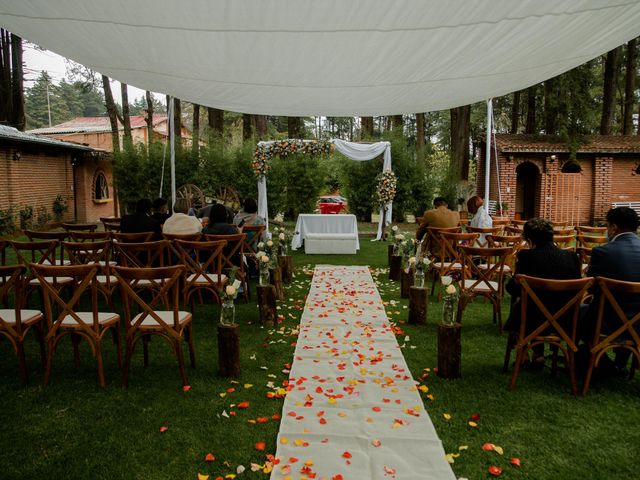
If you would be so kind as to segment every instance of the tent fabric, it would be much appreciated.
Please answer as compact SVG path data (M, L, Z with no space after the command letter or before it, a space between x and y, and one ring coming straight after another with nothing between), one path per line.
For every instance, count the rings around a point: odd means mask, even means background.
M18 35L120 81L206 106L245 113L298 116L310 115L361 116L427 112L469 104L528 87L586 62L640 35L640 3L636 0L401 0L181 0L22 0L0 0L0 25Z

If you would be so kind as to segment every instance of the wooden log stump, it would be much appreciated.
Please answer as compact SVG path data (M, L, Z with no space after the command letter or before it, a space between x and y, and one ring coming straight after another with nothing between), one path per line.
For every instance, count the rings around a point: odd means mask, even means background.
M411 286L409 289L409 323L413 325L426 325L427 321L428 305L428 289L424 287L417 287Z
M238 377L240 373L240 357L239 334L239 327L236 323L232 325L218 325L218 356L219 374L224 377Z
M388 245L388 265L390 268L391 264L391 258L393 255L394 246L393 243Z
M284 290L282 280L282 272L279 266L270 270L270 283L275 287L276 291L276 298L281 301L284 300Z
M414 279L414 273L413 269L409 269L408 273L404 268L401 273L401 298L409 298L409 288L413 285Z
M442 378L453 379L461 377L461 324L455 323L452 325L446 325L440 324L438 327L438 376Z
M278 257L279 266L281 270L282 274L282 281L287 284L291 283L293 276L293 270L292 257L288 255L282 255Z
M389 280L397 281L400 280L401 276L402 257L398 255L392 255L389 268Z
M276 287L272 285L258 285L257 287L259 311L260 315L261 324L267 327L272 327L276 324L277 316Z

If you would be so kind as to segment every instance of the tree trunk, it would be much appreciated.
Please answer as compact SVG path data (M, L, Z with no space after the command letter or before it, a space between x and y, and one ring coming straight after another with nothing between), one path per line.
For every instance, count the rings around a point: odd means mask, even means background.
M122 111L122 117L124 130L123 143L124 148L133 148L133 142L131 129L130 114L128 98L128 87L126 83L121 83Z
M25 131L25 113L23 79L23 69L22 60L23 56L22 41L20 37L11 34L12 66L12 106L11 125L21 131Z
M10 35L8 31L0 28L0 60L1 64L0 77L0 124L10 124L12 108L11 67L12 69L10 42Z
M146 113L146 118L145 118L147 126L147 142L149 148L153 141L153 112L154 114L153 101L152 96L150 91L146 91L145 96L146 96L147 108L145 111Z
M301 139L303 136L302 119L299 117L287 117L287 121L288 137L294 139Z
M470 116L471 108L469 104L465 106L458 107L450 110L451 122L451 158L453 170L458 180L467 180L469 172L469 160L470 156L469 149L470 127Z
M624 112L623 117L623 135L631 135L633 132L633 114L635 103L636 64L637 51L636 46L636 39L631 39L627 45L627 53L625 87Z
M108 77L104 75L102 75L103 88L105 97L105 105L109 118L111 127L112 139L112 149L114 154L119 154L120 152L119 130L118 123L118 114L116 105L114 101Z
M552 78L544 81L544 114L545 134L552 135L557 133L557 121L558 117L557 100L556 96L557 78Z
M416 149L419 154L424 150L425 144L425 113L416 113Z
M428 289L424 287L417 287L411 286L409 289L409 324L414 325L423 325L427 323L428 297Z
M200 124L200 105L196 104L193 104L193 113L192 136L192 150L193 154L197 157L199 153Z
M213 108L208 108L208 124L214 136L221 138L223 134L224 128L224 110Z
M373 137L373 117L361 117L361 137L362 139L366 138L370 138Z
M394 115L392 118L392 126L393 130L398 130L402 131L404 126L403 115Z
M243 124L243 140L250 140L253 136L253 130L254 132L253 123L253 116L249 114L242 114Z
M518 132L519 121L520 109L520 103L521 91L517 91L513 93L513 100L511 114L511 123L510 134L517 134Z
M526 90L527 94L527 114L525 128L525 134L532 134L536 133L536 92L537 86L533 85Z
M600 135L610 135L615 113L616 89L619 61L621 47L617 47L616 49L609 51L606 58L605 65L603 88L603 97L602 112L600 130Z
M255 120L256 132L259 140L265 140L268 132L267 127L267 119L266 115L254 115Z

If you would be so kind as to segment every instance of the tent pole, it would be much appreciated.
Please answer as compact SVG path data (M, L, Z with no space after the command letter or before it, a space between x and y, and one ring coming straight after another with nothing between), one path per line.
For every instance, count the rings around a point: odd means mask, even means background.
M485 163L485 183L484 196L485 200L484 204L488 215L489 213L489 200L490 186L491 144L492 120L492 100L491 98L487 100L487 123L486 140Z
M174 107L175 101L174 97L170 97L170 101L171 105L169 119L170 143L170 161L171 183L171 209L175 203L176 199L176 189L175 166L175 122L174 117L175 105Z

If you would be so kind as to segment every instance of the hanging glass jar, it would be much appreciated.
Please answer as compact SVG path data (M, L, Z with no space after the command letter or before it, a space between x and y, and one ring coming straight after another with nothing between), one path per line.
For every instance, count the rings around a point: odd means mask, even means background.
M220 319L220 325L233 325L235 322L235 307L233 299L225 298L222 304Z
M414 286L420 288L424 288L425 282L425 273L423 269L416 269L415 273L414 274Z

